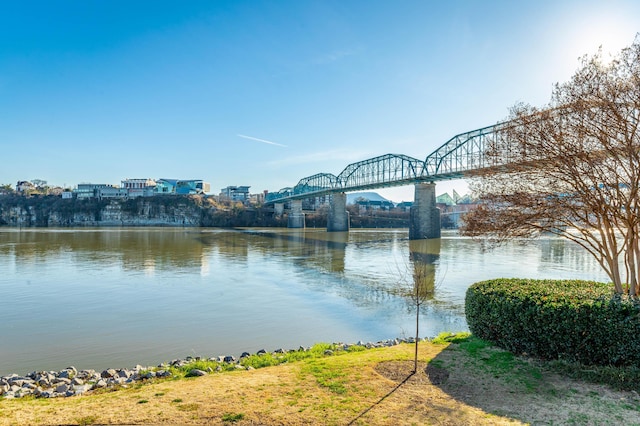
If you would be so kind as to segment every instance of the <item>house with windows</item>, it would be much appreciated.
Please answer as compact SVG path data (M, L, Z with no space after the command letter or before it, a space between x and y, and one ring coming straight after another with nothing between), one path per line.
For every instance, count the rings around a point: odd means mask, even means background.
M80 199L100 198L123 198L127 196L127 192L111 184L102 184L82 183L77 185L77 186L72 192L73 197ZM63 198L72 198L63 194L62 192Z
M233 201L237 201L244 202L250 199L249 190L250 186L230 186L221 189L220 197L228 199Z
M127 191L128 197L132 198L142 196L153 196L155 192L156 185L156 181L153 179L147 178L145 179L126 179L121 182L121 187Z
M16 192L22 194L28 193L36 188L34 184L32 182L28 181L18 181L16 185Z

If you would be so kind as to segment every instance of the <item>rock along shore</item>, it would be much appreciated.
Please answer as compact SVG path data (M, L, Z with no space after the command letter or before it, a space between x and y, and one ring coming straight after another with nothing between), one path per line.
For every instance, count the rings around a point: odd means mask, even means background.
M236 369L252 370L252 367L246 367L241 364L241 360L252 355L245 351L239 358L229 355L212 358L188 357L161 364L156 367L151 366L145 367L138 365L130 369L124 368L117 369L109 368L99 373L93 369L79 370L71 366L57 372L53 371L35 371L23 376L16 374L0 377L0 397L10 399L31 396L42 398L67 397L81 395L94 390L117 387L126 387L137 382L159 378L167 378L172 376L171 368L181 368L202 360L211 361L219 364L217 368L205 371L194 368L189 371L188 376L203 376L218 371L224 371L223 364L234 365ZM415 343L415 338L396 338L396 339L365 343L361 341L355 344L336 343L337 350L346 350L353 346L360 346L368 349L393 346L403 343ZM270 353L274 356L294 351L309 351L310 348L301 347L296 350L278 349ZM268 354L265 350L260 350L255 355L259 356ZM333 351L326 351L325 355L332 355Z

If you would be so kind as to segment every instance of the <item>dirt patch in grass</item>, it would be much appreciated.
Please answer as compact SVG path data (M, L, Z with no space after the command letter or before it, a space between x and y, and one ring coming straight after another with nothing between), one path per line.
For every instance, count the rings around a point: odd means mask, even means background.
M432 383L427 372L429 368L426 362L419 361L416 373L413 373L414 367L414 361L407 360L405 361L388 361L379 363L375 367L375 371L386 378L400 384L405 384L409 386L423 386Z

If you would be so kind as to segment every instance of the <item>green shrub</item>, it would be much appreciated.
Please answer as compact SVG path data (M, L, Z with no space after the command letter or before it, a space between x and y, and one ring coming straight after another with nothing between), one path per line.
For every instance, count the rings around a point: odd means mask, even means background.
M467 290L465 304L467 322L471 331L474 335L515 353L527 354L547 359L563 359L589 365L640 365L640 301L613 294L613 285L595 282L512 279L497 279L476 283Z

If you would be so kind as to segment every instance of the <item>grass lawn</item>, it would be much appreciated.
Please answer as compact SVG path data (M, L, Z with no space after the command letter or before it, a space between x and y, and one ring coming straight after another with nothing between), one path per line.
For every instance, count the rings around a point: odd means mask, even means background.
M312 358L254 370L214 373L201 377L173 379L70 398L0 400L0 425L120 424L304 425L424 425L435 424L454 425L545 424L640 425L640 396L634 391L616 391L606 386L577 380L555 373L541 363L515 357L480 340L471 337L440 343L420 343L418 374L412 374L414 346L409 344Z

